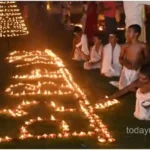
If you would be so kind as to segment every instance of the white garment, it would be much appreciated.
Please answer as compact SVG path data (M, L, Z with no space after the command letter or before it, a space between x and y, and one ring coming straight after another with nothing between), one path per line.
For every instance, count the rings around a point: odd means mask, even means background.
M113 51L112 48L112 47L110 43L108 44L104 47L103 53L103 57L102 66L101 73L102 73L107 76L109 77L116 76L120 76L121 68L122 68L119 62L119 60L120 52L121 48L119 44L116 44L116 45Z
M142 106L150 106L150 92L148 93L141 93L139 88L136 93L136 105L134 115L137 119L142 120L150 120L150 108L146 108Z
M76 48L74 52L74 57L72 59L77 61L81 61L82 60L87 61L87 60L84 56L79 49Z
M78 49L81 45L81 50L85 55L89 55L88 43L87 36L84 34L82 34L81 40L76 46Z
M76 48L74 54L74 58L72 59L77 60L86 60L82 54L82 52L81 54L82 51L85 55L89 55L89 53L88 44L87 37L84 33L81 38L81 40L76 46ZM79 51L80 47L81 47L81 53L80 50Z
M137 24L141 26L141 28L143 24L142 15L142 9L144 4L146 5L150 5L150 1L133 1L135 2L129 1L124 1L124 9L126 18L125 20L126 24L126 28L130 27L129 26L133 24Z
M83 5L83 10L84 10L83 14L81 18L82 30L84 31L85 30L85 26L86 22L87 14L86 12L88 8L88 5L86 4Z
M146 36L145 25L144 23L146 18L143 16L144 10L144 4L146 5L150 5L150 2L148 1L133 1L135 2L128 1L124 1L124 7L126 19L125 21L126 23L126 30L130 25L135 24L141 25L140 26L142 29L141 34L139 38L139 40L146 43Z
M124 88L133 82L138 78L139 71L132 70L128 69L124 66L119 80L119 88L120 90Z
M101 56L103 48L103 46L101 45L97 53L96 48L96 46L94 45L91 50L90 56L90 60L89 61L84 63L84 69L88 69L87 70L91 69L95 69L100 68L100 66L101 62L99 62L93 65L90 64L90 62L96 62L101 60Z

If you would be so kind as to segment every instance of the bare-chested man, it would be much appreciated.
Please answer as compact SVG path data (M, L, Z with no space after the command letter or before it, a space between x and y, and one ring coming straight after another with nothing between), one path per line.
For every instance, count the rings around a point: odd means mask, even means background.
M149 58L149 55L147 46L145 43L138 41L138 38L141 33L141 28L139 25L135 24L128 27L127 34L128 43L127 43L124 45L122 47L119 59L120 63L123 67L123 68L119 82L119 89L123 89L124 88L130 84L138 78L138 76L139 70L142 65L143 64L147 62Z
M144 64L146 65L142 65L140 69L138 79L123 89L118 91L108 98L111 99L117 98L121 96L122 96L127 93L131 91L136 91L136 103L134 115L137 118L141 120L150 120L150 64Z

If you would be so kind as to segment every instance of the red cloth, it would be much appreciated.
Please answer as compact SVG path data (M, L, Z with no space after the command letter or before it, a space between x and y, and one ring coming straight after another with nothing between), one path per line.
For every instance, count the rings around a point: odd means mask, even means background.
M104 12L104 16L107 17L115 18L116 9L117 3L113 1L106 1L108 2L103 2L104 8L110 8L110 10L105 10Z
M94 35L97 31L97 20L98 16L97 11L97 4L94 2L89 2L88 5L87 15L85 27L85 33L87 36L89 42L91 42Z

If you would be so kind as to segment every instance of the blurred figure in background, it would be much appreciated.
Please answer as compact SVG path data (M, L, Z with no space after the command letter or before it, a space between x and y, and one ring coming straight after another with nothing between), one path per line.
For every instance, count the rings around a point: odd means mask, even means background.
M26 5L24 5L23 12L23 17L25 21L26 22L27 22L29 15L28 17L29 11L28 6Z
M116 16L116 12L117 2L113 1L105 1L107 2L103 2L103 6L105 21L105 32L106 30L105 40L106 44L108 42L108 38L109 34L117 31L117 27Z
M62 22L61 20L62 24L66 25L70 25L70 19L71 15L70 10L70 3L68 2L64 2L61 4L62 14Z
M89 43L93 43L93 37L96 32L97 34L98 29L97 24L98 19L97 6L96 2L89 2L88 4L87 15L85 27L85 34L87 35L88 41Z
M126 25L126 29L128 29L129 26L134 24L138 24L141 28L142 29L141 34L139 38L139 40L146 43L146 39L145 24L146 19L145 14L145 10L144 5L150 5L150 2L148 1L133 1L135 2L128 1L124 1L124 9L126 18L125 21ZM129 40L127 39L126 39L127 41Z
M88 4L87 2L83 2L83 12L81 20L82 27L83 33L85 29L86 20L87 16Z

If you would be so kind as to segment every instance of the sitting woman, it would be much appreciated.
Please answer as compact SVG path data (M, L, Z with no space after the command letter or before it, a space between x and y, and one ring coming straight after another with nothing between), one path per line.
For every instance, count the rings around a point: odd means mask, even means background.
M128 86L109 97L110 99L114 99L119 97L129 92L130 91L135 91L136 89L136 105L135 109L134 116L140 120L150 120L150 64L146 64L142 66L140 70L138 79L132 83Z
M81 61L82 60L88 60L89 58L89 52L88 45L87 36L83 33L81 28L79 27L75 27L74 32L75 38L74 36L73 43L73 60Z
M90 57L89 61L85 62L84 65L84 69L88 69L87 70L100 68L101 64L102 57L102 53L103 49L101 37L99 34L96 34L93 39L94 45L91 49L90 56Z

